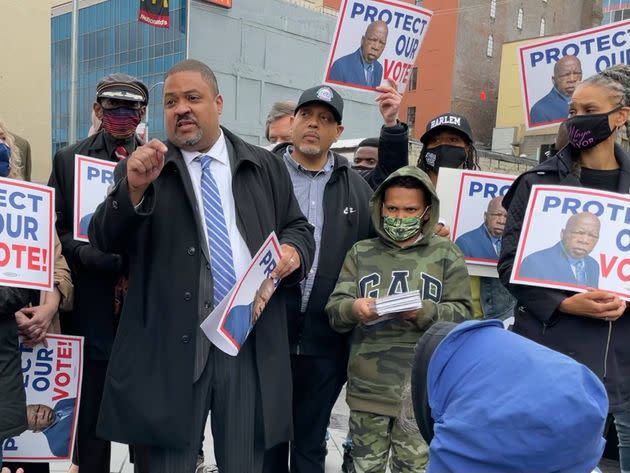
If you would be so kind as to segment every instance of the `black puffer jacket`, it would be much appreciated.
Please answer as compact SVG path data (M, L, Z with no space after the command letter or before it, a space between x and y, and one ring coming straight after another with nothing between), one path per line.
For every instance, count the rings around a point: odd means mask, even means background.
M571 172L574 150L568 145L554 157L519 176L503 199L503 205L508 210L508 214L498 269L501 281L517 299L514 332L567 355L586 365L601 378L607 388L611 411L615 412L630 401L630 307L616 322L610 322L566 314L557 309L560 303L574 293L566 291L509 283L510 277L531 188L536 184L582 186L578 178ZM630 193L630 159L620 147L615 147L615 156L621 168L617 192L625 194Z
M8 287L0 287L0 441L19 434L27 429L26 410L26 402L21 371L21 360L18 348L18 339L17 328L14 314L18 310L32 302L37 298L38 292L32 290Z

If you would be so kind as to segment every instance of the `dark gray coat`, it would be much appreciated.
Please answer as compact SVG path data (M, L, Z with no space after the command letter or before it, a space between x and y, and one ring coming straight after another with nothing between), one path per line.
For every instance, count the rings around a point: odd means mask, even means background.
M120 163L115 172L116 185L103 204L99 206L90 224L89 238L102 252L124 254L129 260L129 288L107 373L97 433L104 438L131 444L153 445L168 448L185 447L194 414L192 404L192 384L196 334L199 329L198 313L199 267L207 262L203 251L190 251L205 246L201 221L195 210L196 199L183 156L174 145L167 143L169 149L162 172L145 193L142 205L136 213L129 198L126 180L126 160ZM271 231L275 231L280 241L295 246L301 256L302 266L279 287L253 332L265 428L265 442L268 447L290 439L291 433L291 389L289 353L285 309L285 286L298 283L310 268L314 252L312 228L302 214L294 197L290 178L282 161L261 148L248 144L224 129L233 172L232 188L236 206L237 225L251 253L255 254Z

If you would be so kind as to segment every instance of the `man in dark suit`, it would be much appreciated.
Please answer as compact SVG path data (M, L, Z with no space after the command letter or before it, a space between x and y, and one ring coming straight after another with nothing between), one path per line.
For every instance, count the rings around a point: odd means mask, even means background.
M507 213L502 206L502 197L501 196L490 199L486 212L484 212L484 221L481 226L458 237L455 243L466 257L494 260L498 260L501 248L501 239L503 234Z
M242 305L234 306L229 312L224 322L223 327L237 344L240 348L260 316L274 292L275 288L273 279L265 278L256 293L253 301L246 305Z
M386 45L388 33L388 25L383 21L375 21L370 23L361 39L361 45L355 52L342 57L336 60L330 69L328 79L334 81L374 88L381 84L383 73L383 67L378 61Z
M199 61L187 60L173 66L166 74L164 86L165 124L169 141L165 144L155 139L138 149L115 169L115 184L104 203L98 207L90 223L89 237L101 251L123 254L129 260L129 288L106 379L98 431L105 438L136 445L136 469L153 473L189 472L195 469L201 435L210 409L216 460L221 473L260 473L265 450L291 437L291 379L286 314L286 287L302 280L310 269L314 251L313 232L293 196L291 182L284 163L264 149L248 144L218 124L224 106L213 71ZM270 277L284 279L236 357L230 356L213 347L199 327L206 315L222 300L247 267L253 255L273 230L281 243L281 258Z
M102 79L97 85L95 102L93 108L96 115L104 123L98 133L58 151L53 160L53 169L48 184L55 188L56 210L56 226L62 246L62 251L70 267L75 288L73 311L64 320L64 332L85 337L85 358L78 426L77 442L73 460L80 470L98 473L110 473L110 442L103 440L96 435L96 424L108 362L120 314L115 294L122 292L116 289L124 285L124 275L123 260L118 254L102 252L91 244L74 240L73 236L74 214L74 174L76 154L116 162L130 154L141 144L135 136L136 126L144 115L148 98L148 90L142 82L125 74L112 74Z
M561 241L549 248L531 254L523 259L518 276L526 278L538 279L550 282L556 282L591 288L598 288L600 268L596 260L589 256L599 239L600 221L594 214L587 212L581 212L570 217L561 233Z
M54 456L61 457L66 457L69 453L72 430L72 425L76 403L76 398L67 398L58 402L54 408L40 404L33 404L27 406L28 429L34 432L41 432L46 436L51 452Z

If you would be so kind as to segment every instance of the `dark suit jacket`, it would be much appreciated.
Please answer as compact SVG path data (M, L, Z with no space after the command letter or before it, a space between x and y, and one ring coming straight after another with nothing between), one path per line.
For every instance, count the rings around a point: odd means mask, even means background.
M103 204L98 207L90 224L89 237L101 251L126 255L129 261L129 287L106 378L97 432L100 437L125 443L175 448L186 447L193 416L202 414L193 410L192 384L199 320L199 277L201 265L209 265L210 260L194 191L184 159L177 147L167 142L168 150L161 174L148 188L137 212L132 205L128 192L125 160L119 164L114 173L115 185ZM302 280L312 264L314 245L312 230L293 195L290 178L283 162L266 150L245 142L224 128L233 175L232 184L238 228L252 255L257 251L271 232L275 231L281 243L292 244L301 256L301 268L285 279L274 294L252 333L260 386L266 445L270 447L291 438L291 373L286 320L286 287Z
M230 335L239 346L242 346L246 339L251 327L251 319L253 302L247 305L234 306L229 312L223 326L230 334Z
M522 277L545 280L551 282L560 282L578 285L577 280L572 270L568 259L562 247L562 243L560 242L551 247L531 254L524 258L519 273ZM599 266L595 259L589 256L584 259L588 287L597 288L599 280Z
M569 111L569 106L565 98L553 87L551 91L532 106L530 114L531 121L535 124L566 119Z
M480 227L465 233L459 237L455 242L465 256L475 258L498 260L498 256L491 241L484 224L483 223Z
M361 57L361 48L351 54L341 57L334 62L330 70L328 80L337 81L369 87L376 87L380 85L383 77L383 66L377 61L375 61L371 81L366 81L364 69Z
M64 316L64 332L85 337L85 357L89 360L105 360L109 359L118 319L114 315L114 287L118 277L123 270L121 258L117 255L103 253L91 244L74 240L73 234L74 214L74 183L75 153L109 161L117 161L113 156L115 145L105 137L105 132L101 131L73 145L63 148L56 153L48 185L55 188L56 214L57 218L56 227L62 246L62 252L70 267L75 288L73 309L71 314ZM130 153L141 143L135 138L130 138L125 146Z
M67 398L58 402L53 409L56 416L60 417L53 425L42 431L48 441L52 454L58 457L64 457L68 455L70 448L70 442L72 431L72 423L74 418L75 398Z

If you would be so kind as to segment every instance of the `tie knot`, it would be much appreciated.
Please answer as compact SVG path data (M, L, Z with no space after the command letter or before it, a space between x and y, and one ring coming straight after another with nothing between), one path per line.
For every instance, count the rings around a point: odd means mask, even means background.
M116 159L121 160L127 157L128 155L128 153L126 149L122 146L118 146L115 150Z
M212 158L210 156L204 155L199 155L198 158L200 162L203 171L209 169L210 163Z

